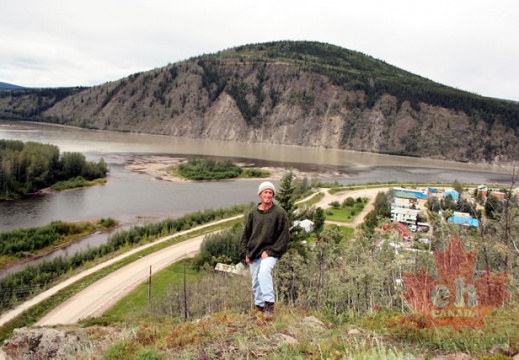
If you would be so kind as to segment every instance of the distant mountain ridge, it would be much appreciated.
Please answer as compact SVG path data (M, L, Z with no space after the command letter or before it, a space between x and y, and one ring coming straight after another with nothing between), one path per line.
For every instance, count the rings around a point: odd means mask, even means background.
M280 41L268 43L245 45L211 54L203 55L94 87L10 91L0 93L0 117L12 119L27 119L79 126L88 128L147 133L229 141L258 142L342 149L450 160L492 163L508 163L519 158L519 104L487 98L442 85L363 54L329 44L301 41Z
M0 82L0 91L3 90L10 90L19 89L23 89L24 87L8 83L2 82Z

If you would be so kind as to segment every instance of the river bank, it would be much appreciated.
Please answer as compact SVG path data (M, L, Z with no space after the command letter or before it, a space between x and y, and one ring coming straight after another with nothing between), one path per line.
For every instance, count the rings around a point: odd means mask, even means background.
M134 155L125 162L124 167L130 171L149 175L156 180L172 182L187 182L192 181L174 175L173 169L189 159L186 157L179 157L159 155ZM345 178L345 174L335 171L329 171L319 172L318 174L293 168L277 167L257 167L253 164L243 163L236 163L241 167L253 167L267 171L271 174L264 180L280 180L287 172L291 170L296 178L309 178L316 176L322 179L329 179L341 176ZM233 180L258 180L253 178L238 178Z

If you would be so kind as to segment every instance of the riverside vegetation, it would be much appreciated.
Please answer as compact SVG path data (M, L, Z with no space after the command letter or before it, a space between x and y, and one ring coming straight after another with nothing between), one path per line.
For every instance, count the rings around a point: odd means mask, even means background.
M192 260L176 264L152 277L153 290L150 297L149 284L144 284L102 317L83 320L80 325L95 336L67 355L77 358L88 358L89 354L100 352L108 359L264 358L269 359L296 358L363 359L410 358L421 356L426 358L461 352L482 359L505 359L519 352L519 324L514 320L519 316L518 295L519 266L516 245L519 228L518 206L510 191L506 204L493 219L483 222L480 232L448 224L435 214L430 214L434 230L433 249L445 249L451 234L459 234L465 247L479 250L476 269L491 267L493 272L507 271L509 275L508 291L513 295L506 303L486 318L487 327L481 329L463 328L425 328L423 319L409 308L400 296L402 290L398 284L402 271L416 272L423 266L430 274L435 274L434 261L428 252L396 253L391 246L377 245L377 241L388 239L388 234L380 232L380 225L386 222L390 201L389 194L380 192L375 199L375 207L350 239L338 227L324 225L324 209L295 204L296 183L290 173L281 180L277 196L281 205L287 209L291 219L312 218L316 224L315 232L305 233L299 227L292 228L290 250L280 261L274 275L279 306L275 322L269 323L248 321L248 312L252 305L247 277L216 275L212 269L216 262L236 263L242 223L238 223L217 235L211 235L204 240L200 254ZM125 237L136 241L145 233L139 229L140 235ZM106 331L116 335L106 342Z
M271 174L265 170L253 168L244 168L240 167L229 160L218 161L216 160L200 158L190 158L187 162L178 165L173 172L184 178L191 180L221 180L239 178L262 178L267 177Z
M73 223L59 221L55 221L45 226L15 230L8 232L0 233L0 269L21 260L33 257L70 243L82 237L89 235L98 230L102 231L112 228L118 224L116 220L109 218L104 218L97 221L93 221Z
M34 142L24 142L16 140L6 140L0 139L0 200L16 199L36 192L50 186L56 191L73 188L87 186L103 182L108 170L107 166L102 158L98 163L87 162L84 155L76 152L65 152L61 155L58 147L53 145Z

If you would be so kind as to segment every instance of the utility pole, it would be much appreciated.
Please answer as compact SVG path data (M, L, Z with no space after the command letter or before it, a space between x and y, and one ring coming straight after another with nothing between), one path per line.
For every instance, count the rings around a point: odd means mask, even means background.
M149 312L151 316L151 314L151 294L151 281L152 269L152 265L150 265L149 271L148 288L148 298Z

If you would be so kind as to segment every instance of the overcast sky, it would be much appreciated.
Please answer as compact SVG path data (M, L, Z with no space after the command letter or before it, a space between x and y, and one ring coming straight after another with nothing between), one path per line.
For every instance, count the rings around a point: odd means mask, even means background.
M183 0L0 0L0 81L28 87L55 87L96 85L193 57L245 44L284 40L306 40L323 42L358 51L434 81L481 95L519 101L519 0L436 0L430 1L408 0L321 0L317 1L297 0Z

